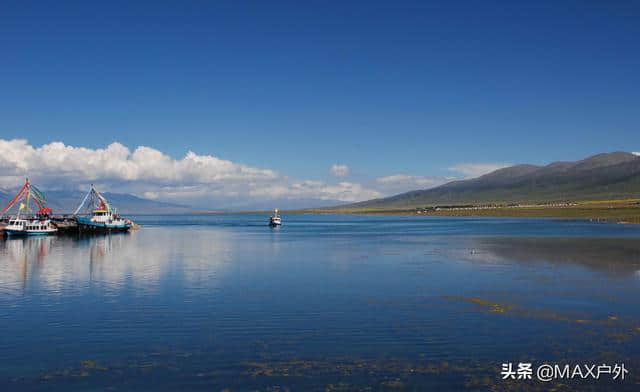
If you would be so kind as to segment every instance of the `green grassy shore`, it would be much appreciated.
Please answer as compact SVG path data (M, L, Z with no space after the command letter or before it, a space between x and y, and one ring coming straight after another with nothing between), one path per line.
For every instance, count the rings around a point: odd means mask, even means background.
M542 204L510 206L505 205L481 206L431 206L385 209L337 208L308 209L287 211L289 213L315 213L364 214L410 216L458 216L481 217L543 217L592 220L616 223L625 223L640 224L640 199L627 199L623 200L581 201L570 203Z

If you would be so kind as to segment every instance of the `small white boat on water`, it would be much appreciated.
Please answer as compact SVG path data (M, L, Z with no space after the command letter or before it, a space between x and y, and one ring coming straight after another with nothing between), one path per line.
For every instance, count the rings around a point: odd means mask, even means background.
M280 226L282 222L281 223L281 218L278 214L278 209L274 209L274 214L270 217L269 221L269 225L273 227L278 226Z

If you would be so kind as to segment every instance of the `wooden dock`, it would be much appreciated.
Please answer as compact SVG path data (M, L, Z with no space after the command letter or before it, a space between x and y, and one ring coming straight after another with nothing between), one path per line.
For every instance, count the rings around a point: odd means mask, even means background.
M65 233L74 233L78 231L77 223L75 219L54 217L52 220L58 228L58 232L62 234Z

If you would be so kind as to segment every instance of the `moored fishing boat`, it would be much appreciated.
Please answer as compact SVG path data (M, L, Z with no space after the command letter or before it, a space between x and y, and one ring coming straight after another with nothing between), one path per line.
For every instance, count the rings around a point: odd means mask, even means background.
M4 228L4 232L9 236L24 235L46 235L56 233L58 230L54 223L47 219L23 219L19 218L10 219L8 225Z
M123 218L118 214L116 209L111 206L103 195L101 195L92 185L90 190L74 213L78 227L81 232L125 232L130 230L133 224L131 220ZM78 214L86 203L90 211L87 216L78 216Z
M9 218L8 222L3 231L7 236L32 235L45 235L57 233L58 227L53 223L50 217L52 210L46 207L46 199L42 193L26 179L24 185L0 214L0 216L4 216L13 206L19 205L18 211L14 217ZM31 211L30 203L32 199L39 209L35 216L28 216Z

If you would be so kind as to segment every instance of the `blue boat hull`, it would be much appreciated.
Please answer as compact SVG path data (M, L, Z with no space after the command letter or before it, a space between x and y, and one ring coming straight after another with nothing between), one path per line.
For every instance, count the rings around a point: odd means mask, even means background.
M52 234L56 233L54 232L33 232L19 231L9 230L5 229L4 232L8 236L44 236Z
M82 217L76 218L79 231L106 232L125 232L131 229L131 224L111 224L95 222L91 221L90 218Z

